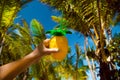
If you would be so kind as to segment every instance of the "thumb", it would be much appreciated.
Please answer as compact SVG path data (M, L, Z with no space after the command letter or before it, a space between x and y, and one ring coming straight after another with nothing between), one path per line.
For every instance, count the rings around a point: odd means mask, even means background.
M46 48L45 52L48 54L55 53L59 52L59 49L57 48L48 48L50 49Z

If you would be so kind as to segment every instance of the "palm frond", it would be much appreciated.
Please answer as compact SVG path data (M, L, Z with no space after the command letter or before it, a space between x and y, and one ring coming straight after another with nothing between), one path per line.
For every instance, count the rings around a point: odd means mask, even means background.
M30 27L31 32L33 36L40 38L43 38L41 37L45 38L44 34L44 30L43 27L37 20L33 19L31 22Z

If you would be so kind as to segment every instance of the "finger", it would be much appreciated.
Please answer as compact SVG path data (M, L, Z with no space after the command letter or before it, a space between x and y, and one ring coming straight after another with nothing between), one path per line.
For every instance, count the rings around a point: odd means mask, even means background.
M55 53L59 52L59 49L57 48L53 48L49 49L46 49L46 53L48 54Z
M46 46L44 47L49 47L49 43L50 39L45 39L43 42L43 44Z
M44 42L49 42L50 39L45 39Z

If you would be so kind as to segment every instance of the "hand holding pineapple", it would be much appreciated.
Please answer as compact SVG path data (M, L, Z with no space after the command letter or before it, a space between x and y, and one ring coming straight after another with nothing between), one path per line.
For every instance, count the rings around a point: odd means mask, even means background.
M71 32L65 29L57 28L58 29L48 31L47 33L51 33L49 34L53 35L50 40L49 44L49 48L58 48L59 50L59 52L55 53L53 53L51 54L54 59L57 60L61 61L62 60L65 58L68 52L68 41L66 37L64 36L68 33L71 34Z

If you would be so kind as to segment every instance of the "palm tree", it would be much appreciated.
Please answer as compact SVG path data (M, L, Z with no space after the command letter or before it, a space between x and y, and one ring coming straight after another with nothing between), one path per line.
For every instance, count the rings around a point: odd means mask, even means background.
M23 0L25 1L19 0L1 0L0 3L0 65L6 64L7 63L18 59L25 54L17 54L19 53L23 53L27 51L29 51L27 52L31 51L30 45L29 47L28 44L25 45L28 47L26 50L19 51L21 50L19 49L21 45L21 47L22 48L24 47L20 44L22 43L21 38L20 36L13 32L17 29L18 24L16 27L13 25L13 21L17 14L17 13L21 8L21 7L31 1L32 0Z
M108 80L113 79L107 75L110 71L111 74L110 66L108 66L109 64L107 60L108 56L106 52L106 48L105 47L107 46L105 41L107 40L107 35L106 37L105 32L108 28L109 29L110 24L111 25L113 25L119 21L120 21L120 8L119 10L120 5L116 3L120 3L120 1L118 0L113 0L110 2L107 0L74 0L75 1L69 0L65 0L67 1L61 0L57 1L49 0L41 0L41 2L46 3L51 6L56 8L62 12L63 14L63 16L62 17L66 19L68 23L70 28L74 29L80 32L86 36L90 36L95 44L96 47L95 56L99 57L98 58L98 60L100 64L100 74L101 80ZM114 75L113 73L111 76ZM106 70L104 69L105 67L106 69ZM103 74L105 75L102 75Z
M15 18L17 13L21 8L22 6L31 1L32 0L23 0L25 1L17 0L1 0L0 3L0 45L1 43L0 49L0 53L1 55L3 45L5 41L5 37L7 34L8 29L13 23L14 18Z
M22 19L23 25L23 26L18 25L20 24L15 24L8 28L7 35L6 33L5 39L6 39L4 43L2 52L1 57L1 59L3 63L4 64L8 63L12 61L17 60L21 58L31 52L37 45L38 43L39 45L38 41L39 42L43 39L45 38L43 26L36 20L34 18L31 22L31 27L29 30L29 26L24 19L23 21ZM42 61L40 61L39 64L36 64L35 67L38 66L39 68L35 68L34 67L34 66L27 69L25 70L27 71L25 71L16 77L17 80L21 80L32 79L32 77L30 76L34 76L33 77L39 74L36 73L33 75L31 75L31 73L39 69L44 70L43 66L44 66ZM30 72L29 74L29 70L30 71L32 70L34 71ZM35 29L36 33L34 31ZM37 34L37 35L34 34L38 33ZM40 74L42 74L41 72Z

